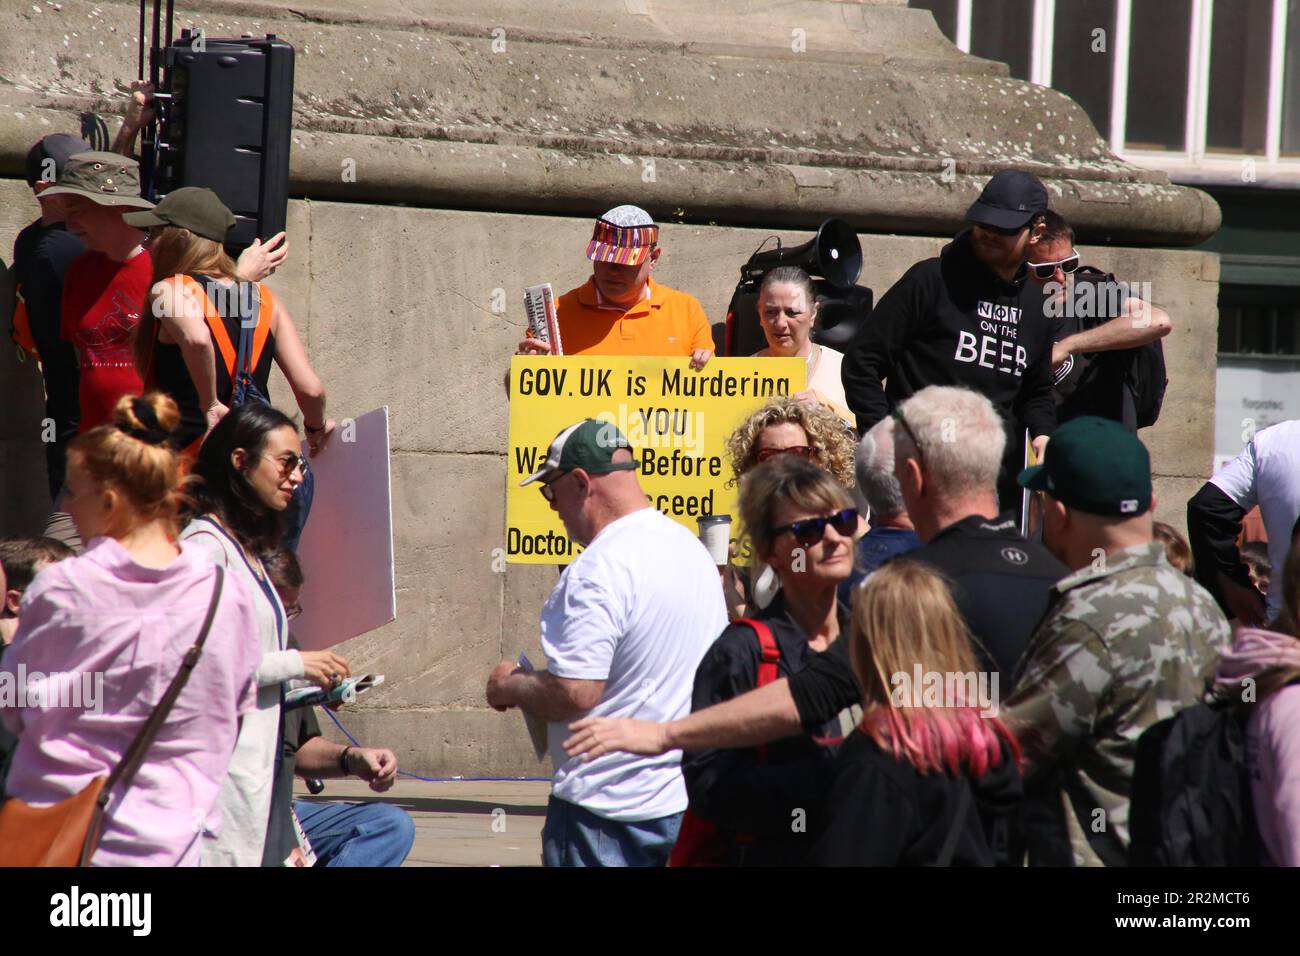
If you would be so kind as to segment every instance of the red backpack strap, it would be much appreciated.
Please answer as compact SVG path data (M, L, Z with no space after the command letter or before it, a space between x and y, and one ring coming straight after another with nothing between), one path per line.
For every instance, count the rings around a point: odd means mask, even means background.
M779 680L778 663L781 657L780 650L770 628L763 621L747 618L741 618L732 623L747 625L754 631L760 647L760 659L756 687L762 687ZM761 745L756 748L760 763L765 763L767 758L767 745Z
M756 687L761 687L774 682L779 678L777 664L780 659L780 650L770 629L764 622L749 618L740 618L733 623L747 625L754 631L760 647L760 662Z

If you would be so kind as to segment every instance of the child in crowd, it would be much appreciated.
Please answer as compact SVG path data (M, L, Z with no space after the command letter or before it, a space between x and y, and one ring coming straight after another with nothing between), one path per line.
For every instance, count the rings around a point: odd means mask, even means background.
M1262 595L1267 595L1271 581L1271 575L1272 565L1269 557L1267 543L1262 541L1251 541L1243 544L1240 549L1241 558L1246 565L1249 571L1251 582Z
M62 542L48 537L32 538L15 538L0 540L0 562L8 583L0 585L0 593L3 597L0 607L0 645L9 645L18 626L21 599L24 593L38 573L51 564L75 556L75 551Z
M849 648L854 671L864 691L864 718L840 749L836 777L826 801L826 827L813 850L813 862L822 865L996 865L1005 851L1006 827L1022 796L1018 743L996 714L997 685L979 671L969 634L941 574L928 566L902 556L884 565L862 584L855 596ZM937 680L943 685L937 698L925 684Z
M1153 538L1164 546L1167 559L1175 569L1190 577L1194 575L1194 567L1190 547L1185 537L1172 526L1164 522L1156 521L1152 525Z

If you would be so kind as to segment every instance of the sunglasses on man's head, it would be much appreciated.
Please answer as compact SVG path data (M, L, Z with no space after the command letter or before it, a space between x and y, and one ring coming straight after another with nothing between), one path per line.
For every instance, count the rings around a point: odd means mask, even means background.
M807 547L823 540L827 525L833 528L841 537L850 537L856 532L858 525L858 512L856 508L847 508L828 516L804 519L772 530L774 538L786 532L791 532L800 546Z
M900 408L896 407L891 413L891 417L902 429L912 443L916 451L918 463L924 471L925 468L922 447L915 433L906 420L903 415Z
M762 463L778 455L785 454L794 454L810 460L814 455L814 449L807 445L797 445L783 448L763 448L758 451L756 457L757 463Z
M1057 268L1066 274L1071 274L1079 268L1080 259L1077 252L1066 258L1055 262L1035 263L1027 263L1027 267L1032 271L1037 278L1047 280L1053 277Z

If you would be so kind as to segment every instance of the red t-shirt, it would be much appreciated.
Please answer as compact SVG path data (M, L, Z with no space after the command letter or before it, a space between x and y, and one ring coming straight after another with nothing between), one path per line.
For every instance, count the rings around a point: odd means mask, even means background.
M75 347L80 368L79 394L80 406L79 433L110 422L114 405L123 394L142 394L143 385L134 365L132 341L152 276L152 261L146 250L123 262L116 262L100 252L86 251L68 266L64 282L61 309L61 336Z

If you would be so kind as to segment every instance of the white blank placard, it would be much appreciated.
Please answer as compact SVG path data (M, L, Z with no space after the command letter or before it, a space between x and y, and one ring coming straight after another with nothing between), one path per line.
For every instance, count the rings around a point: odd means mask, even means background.
M396 613L389 445L388 410L385 406L338 425L325 449L309 462L315 475L315 498L297 551L305 578L300 598L304 612L290 625L303 650L322 650L394 621Z

